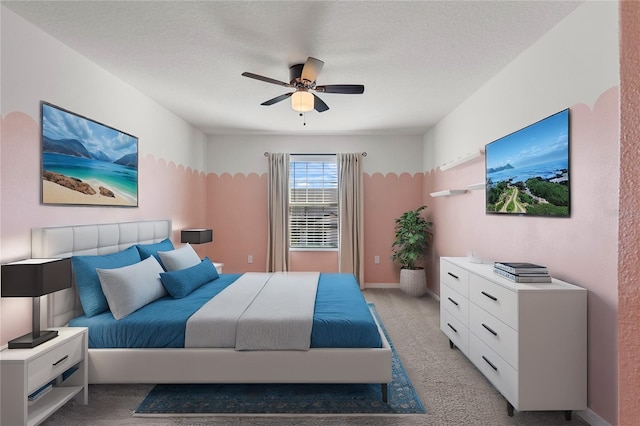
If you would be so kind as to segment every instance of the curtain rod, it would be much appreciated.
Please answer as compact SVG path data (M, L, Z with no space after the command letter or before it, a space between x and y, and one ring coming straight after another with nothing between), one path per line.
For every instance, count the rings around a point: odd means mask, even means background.
M293 153L290 155L303 156L316 156L329 155L333 155L335 156L337 154L325 153ZM365 157L367 156L367 152L362 152L362 156ZM264 156L267 157L269 154L269 152L264 152Z

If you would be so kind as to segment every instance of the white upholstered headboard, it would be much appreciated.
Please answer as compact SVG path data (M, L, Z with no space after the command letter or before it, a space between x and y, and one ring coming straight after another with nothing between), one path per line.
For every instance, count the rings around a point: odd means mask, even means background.
M32 229L32 258L69 257L73 255L99 255L113 253L127 248L135 244L147 244L159 242L171 236L171 220L166 220L113 223L39 228ZM74 284L72 288L60 291L48 296L47 326L64 326L73 318L83 313Z

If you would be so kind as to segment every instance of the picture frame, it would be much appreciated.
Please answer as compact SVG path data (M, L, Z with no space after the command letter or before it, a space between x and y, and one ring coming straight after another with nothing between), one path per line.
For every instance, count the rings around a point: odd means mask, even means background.
M138 207L138 138L130 134L46 102L41 101L41 178L42 183L41 204L133 207Z

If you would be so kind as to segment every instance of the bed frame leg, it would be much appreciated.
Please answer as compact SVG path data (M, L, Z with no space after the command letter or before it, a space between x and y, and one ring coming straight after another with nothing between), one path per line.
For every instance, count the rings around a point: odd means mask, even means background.
M381 383L381 388L382 398L383 402L387 403L388 401L388 384L386 383Z

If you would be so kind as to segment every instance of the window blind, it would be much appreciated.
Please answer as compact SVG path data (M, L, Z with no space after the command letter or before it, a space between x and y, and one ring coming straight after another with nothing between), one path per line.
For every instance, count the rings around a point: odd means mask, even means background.
M289 214L290 248L338 248L338 190L336 157L332 155L308 156L297 156L291 155L290 162Z

